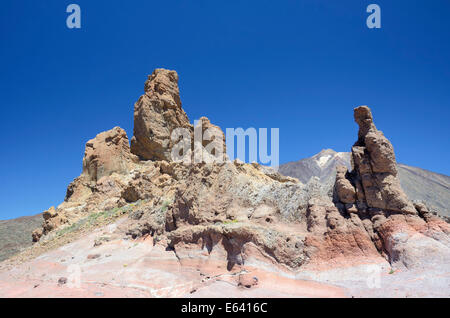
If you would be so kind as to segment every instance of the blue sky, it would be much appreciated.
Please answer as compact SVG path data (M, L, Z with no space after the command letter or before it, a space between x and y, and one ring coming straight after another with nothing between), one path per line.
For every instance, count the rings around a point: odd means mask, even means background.
M133 126L133 104L143 92L144 82L153 69L159 67L174 69L179 73L183 106L192 121L204 115L220 127L280 127L280 163L306 158L326 147L348 152L356 138L357 128L352 116L354 107L366 104L372 108L377 126L392 141L399 162L450 175L449 159L450 71L450 4L449 0L417 1L310 0L282 1L178 1L6 0L0 5L0 94L1 116L0 198L2 202L0 219L36 214L63 201L67 185L81 173L85 142L100 132L118 125L125 129L131 139ZM71 3L79 4L82 11L82 29L75 30L66 28L66 6ZM381 6L382 29L368 29L364 23L368 15L365 9L372 2Z

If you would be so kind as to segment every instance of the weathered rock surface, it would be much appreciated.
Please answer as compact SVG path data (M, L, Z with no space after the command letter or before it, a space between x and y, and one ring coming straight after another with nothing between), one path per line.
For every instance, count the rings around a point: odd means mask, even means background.
M43 224L42 229L37 229L33 231L32 236L33 242L34 242L38 241L43 234L47 234L48 233L54 229L68 222L64 215L60 215L56 209L52 206L51 208L46 211L43 212L43 216L44 220Z
M193 157L193 162L206 162L210 163L215 162L223 162L229 160L226 154L226 144L225 135L221 129L217 126L211 123L209 119L204 116L200 118L195 126L194 133L194 141L192 145L194 150ZM195 140L199 139L201 140L201 143ZM199 137L203 136L201 139Z
M450 220L450 177L445 175L419 168L397 163L398 179L403 190L410 200L417 200L424 201L433 214L437 213L449 222ZM319 178L322 185L331 195L335 184L337 166L346 166L350 172L352 168L351 160L352 152L337 152L331 149L324 149L314 156L281 165L278 170L281 174L299 179L302 183L306 184L314 177ZM361 191L359 191L358 201L364 202L364 195L361 183L355 184Z
M39 228L35 229L32 233L32 242L36 242L40 240L40 239L43 234L43 230L42 228Z
M401 188L400 183L397 177L397 172L395 156L393 148L391 144L383 134L375 127L370 109L366 105L355 108L354 113L355 121L359 124L358 140L352 148L352 155L356 177L356 183L361 183L363 188L366 202L369 207L377 208L407 213L416 214L417 212Z
M0 262L16 254L25 248L32 245L32 241L30 241L30 235L38 226L42 232L42 213L31 216L24 216L19 218L7 220L0 220Z
M264 284L263 279L256 284L248 277L242 275L241 283L237 275L266 268L286 271L293 275L345 268L368 264L409 268L423 266L429 261L445 264L450 256L449 225L430 213L426 206L409 201L398 183L395 157L392 145L374 125L370 109L366 106L355 108L355 120L359 125L358 140L352 149L354 168L350 173L346 168L339 168L336 177L334 202L316 177L305 184L294 178L284 177L272 170L255 163L247 164L237 161L187 164L171 161L171 130L184 126L194 131L181 107L176 72L158 69L146 81L146 92L137 103L135 109L135 135L132 140L131 151L142 160L135 159L129 150L126 134L118 129L98 135L92 142L88 141L83 174L68 187L66 199L61 205L44 213L46 217L40 242L34 245L36 249L61 235L53 235L55 229L63 229L72 225L76 228L85 224L93 213L129 207L132 211L114 231L114 235L124 240L150 240L157 248L174 254L175 268L194 268L208 275L227 272L234 276L234 283L257 289ZM205 118L201 118L202 130L216 127ZM91 242L91 246L106 247L109 243L96 244L97 239ZM223 135L219 135L217 142L224 143ZM207 140L202 146L210 146Z
M359 126L358 139L352 149L353 171L348 173L346 167L338 167L337 170L335 187L338 207L344 208L354 218L360 217L368 233L380 253L386 256L392 265L396 264L402 266L410 267L419 265L434 257L442 257L446 259L450 257L450 247L448 235L450 229L449 225L429 211L425 204L418 202L413 204L403 191L398 180L394 150L391 144L382 133L376 129L370 109L366 106L361 106L354 109L355 119ZM350 204L353 199L357 206Z
M356 190L349 180L349 179L346 178L347 168L344 166L338 166L336 170L337 170L336 179L336 183L335 183L337 194L341 202L346 203L355 203L356 201Z

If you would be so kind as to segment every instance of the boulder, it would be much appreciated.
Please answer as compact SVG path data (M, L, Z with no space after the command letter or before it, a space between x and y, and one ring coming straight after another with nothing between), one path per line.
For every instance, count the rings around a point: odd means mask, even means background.
M48 219L56 217L58 214L53 205L51 208L43 212L43 216L44 220L48 220Z
M245 274L240 274L238 278L238 286L241 286L247 288L252 288L252 287L257 285L258 283L258 279L256 276L252 275L249 273L243 273Z

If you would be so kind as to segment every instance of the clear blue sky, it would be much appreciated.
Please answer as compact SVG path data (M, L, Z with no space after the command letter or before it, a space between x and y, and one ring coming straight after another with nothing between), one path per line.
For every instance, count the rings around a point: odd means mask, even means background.
M179 74L183 106L192 121L204 115L220 127L280 127L280 159L282 163L312 156L325 147L348 152L356 137L357 127L352 118L354 106L366 104L372 108L377 125L393 143L399 162L449 175L450 59L450 0L395 1L377 0L213 1L193 1L7 0L0 3L1 44L0 57L1 148L0 219L36 214L63 201L67 184L80 174L85 142L101 132L117 125L123 127L131 139L133 126L133 104L142 93L147 74L157 67L175 69ZM82 10L82 30L71 30L66 27L66 5L78 3ZM382 28L369 30L365 25L366 7L371 3L380 4L382 16Z

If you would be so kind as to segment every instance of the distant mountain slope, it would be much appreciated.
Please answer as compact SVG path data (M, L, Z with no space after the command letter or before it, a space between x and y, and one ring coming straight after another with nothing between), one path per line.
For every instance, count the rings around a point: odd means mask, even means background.
M419 168L398 164L399 174L401 185L408 197L414 200L423 200L432 208L438 211L443 215L449 217L450 215L450 177ZM330 188L334 183L336 165L346 165L350 170L351 166L350 153L346 152L337 152L331 149L326 149L313 156L297 161L284 164L279 167L279 172L287 176L295 177L305 184L313 177L318 177L321 183ZM15 254L24 248L31 245L31 232L36 228L40 227L43 221L42 214L32 216L28 216L10 220L4 220L0 221L0 261L1 261Z
M9 220L0 220L0 262L15 254L22 250L24 248L32 244L31 236L31 232L35 229L41 226L43 221L42 214L38 214L33 216L27 216Z
M431 208L439 211L441 215L450 217L450 177L419 168L409 166L402 164L398 164L399 177L401 185L403 189L410 199L415 200L423 200ZM344 165L351 169L351 164L350 153L346 152L337 152L331 149L326 149L313 156L297 161L284 164L279 167L279 172L284 175L294 177L306 184L312 177L318 177L321 183L328 185L332 184L335 177L335 167L338 165Z

